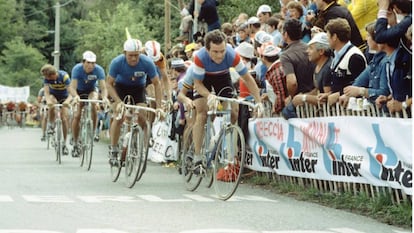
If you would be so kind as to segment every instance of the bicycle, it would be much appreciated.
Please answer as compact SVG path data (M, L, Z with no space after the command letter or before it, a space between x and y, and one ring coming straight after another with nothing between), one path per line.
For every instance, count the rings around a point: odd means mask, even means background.
M52 142L51 140L51 145L55 148L56 160L60 165L61 163L61 159L63 147L63 129L61 115L61 108L65 105L61 104L53 104L54 109L55 113L55 129L52 133L51 131L51 136Z
M138 110L142 110L149 112L156 113L155 109L147 107L134 105L134 101L130 97L126 97L126 103L120 113L116 117L119 121L122 117L126 117L122 125L120 136L118 142L118 148L123 148L120 153L117 154L116 160L110 160L111 172L111 176L113 183L118 180L122 167L125 166L126 182L127 187L131 188L135 185L136 181L139 181L146 169L146 162L148 154L148 150L149 140L151 136L151 125L147 117L145 119L146 128L144 133L142 128L138 123Z
M83 104L81 111L80 128L78 148L81 150L79 151L72 150L72 156L75 157L75 153L79 153L80 163L80 167L84 167L88 171L90 170L92 162L93 150L94 135L95 129L92 118L92 111L93 103L98 104L104 102L100 100L79 99L79 102Z
M227 102L225 109L221 109L221 104L217 103L213 109L207 112L207 121L204 130L204 136L201 153L203 154L202 166L198 168L199 170L198 174L193 172L197 169L192 162L194 153L194 142L192 142L192 132L188 132L188 137L184 146L181 162L181 170L187 190L192 191L196 190L199 186L203 178L207 178L207 187L211 187L213 183L217 197L222 200L228 200L235 192L240 182L241 176L244 167L246 150L245 145L245 139L241 129L237 124L231 124L231 103L243 104L255 109L257 105L248 101L237 99L217 96L217 100L223 102ZM213 118L221 115L223 119L220 125L218 134L214 134Z

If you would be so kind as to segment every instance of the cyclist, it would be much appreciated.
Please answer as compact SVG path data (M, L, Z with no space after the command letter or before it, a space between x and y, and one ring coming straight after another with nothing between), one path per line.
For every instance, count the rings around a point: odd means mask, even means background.
M193 160L196 168L194 172L197 173L198 168L201 164L202 157L200 154L203 135L203 131L207 116L207 105L210 106L215 102L216 98L215 94L211 93L213 89L219 96L228 97L234 97L234 90L230 75L229 68L234 67L247 86L251 94L259 105L259 112L263 111L258 87L239 56L231 46L226 44L226 35L218 29L207 33L205 37L205 47L198 51L194 58L193 74L195 91L194 94L194 103L197 113L195 122L193 128L193 138L195 149L195 154ZM232 120L233 124L237 118L237 106L233 106Z
M84 99L97 100L99 97L99 91L101 91L103 101L107 104L109 104L109 101L107 97L107 91L105 81L105 74L104 70L100 65L96 64L96 55L91 51L85 51L83 54L83 58L82 62L75 65L72 70L71 88L76 91L76 95L74 99L76 102L79 98ZM73 119L72 125L73 139L74 143L72 156L77 157L80 155L80 149L78 141L79 133L79 123L81 116L81 109L84 104L80 103ZM94 128L96 128L97 120L97 108L95 102L92 105L92 117ZM99 89L98 91L98 85L99 83Z
M117 116L120 112L124 105L123 101L127 95L132 96L135 104L143 105L146 101L145 88L147 78L150 78L155 90L156 108L160 109L162 100L160 79L159 79L154 62L148 57L142 54L142 44L140 40L134 39L129 39L124 42L123 50L123 54L116 56L111 62L108 75L106 82L108 92L114 101L114 111L113 116ZM110 162L116 159L119 151L118 144L123 119L118 119L114 117L110 127ZM143 126L144 120L141 116L139 120Z
M47 105L49 106L49 122L51 123L51 127L49 131L53 132L54 128L55 117L55 113L53 104L59 103L64 105L61 111L62 124L64 141L62 151L64 155L68 155L69 151L66 145L68 128L68 109L67 107L72 99L71 96L76 96L76 92L70 87L70 79L69 74L65 71L61 70L57 70L52 64L47 64L42 67L40 71L44 78L44 93Z
M167 68L166 70L167 64L166 59L160 49L160 45L157 41L151 40L150 40L145 43L144 49L146 55L152 59L156 66L157 71L162 84L162 89L166 93L162 93L166 98L169 104L172 104L172 95L170 81L167 74ZM153 97L154 95L154 88L152 84L151 86L151 80L147 79L148 84L146 89L148 95Z
M39 107L40 114L40 118L42 133L41 141L45 141L46 139L46 133L47 117L46 119L47 114L46 113L47 109L46 100L44 94L44 88L42 87L39 91L38 93L37 100Z

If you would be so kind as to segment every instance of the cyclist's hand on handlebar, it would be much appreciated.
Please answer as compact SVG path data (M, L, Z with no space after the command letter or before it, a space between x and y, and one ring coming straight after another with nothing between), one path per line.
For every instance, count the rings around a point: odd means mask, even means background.
M166 114L161 108L159 108L155 109L156 113L155 111L156 116L159 120L163 120L165 118Z
M118 120L122 119L122 118L124 114L125 109L125 105L124 102L120 101L115 103L114 104L114 115L116 116L115 119Z
M110 107L110 102L108 98L104 97L103 99L102 97L102 100L104 104L104 105L106 109L109 105Z
M210 109L214 108L217 100L217 96L213 94L209 94L207 98L207 105Z
M73 97L72 102L74 104L78 104L80 102L80 98L79 95L75 95L77 96Z
M257 117L259 117L259 118L264 116L265 108L264 109L264 104L261 102L256 105L257 113Z

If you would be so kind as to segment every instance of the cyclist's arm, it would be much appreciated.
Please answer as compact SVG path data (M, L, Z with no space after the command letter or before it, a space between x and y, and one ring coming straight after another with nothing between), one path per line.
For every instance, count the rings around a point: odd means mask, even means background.
M161 70L160 68L161 78L164 90L167 96L167 100L170 101L171 101L172 97L171 89L170 85L170 81L167 75L166 69L164 68L162 68Z
M204 85L202 80L194 79L194 87L200 95L207 98L210 93L209 91Z
M106 80L106 88L109 95L110 96L111 96L113 100L117 103L122 101L116 92L115 87L114 89L115 83L115 78L114 78L111 76L109 74Z
M72 79L70 85L70 91L68 88L69 93L73 96L77 96L78 95L77 92L78 80L76 79ZM75 95L72 94L74 91Z
M99 80L99 86L101 93L102 99L107 98L108 96L108 92L106 87L106 83L105 80Z
M162 97L162 90L160 81L158 76L156 76L152 79L151 80L154 86L155 92L156 104L156 108L161 108L161 103L163 98Z
M70 96L74 97L78 95L76 90L77 88L77 83L78 83L76 79L72 79L70 84L67 87L67 91L69 92Z
M49 86L50 85L46 84L44 86L44 94L47 104L52 103L52 101L50 91Z

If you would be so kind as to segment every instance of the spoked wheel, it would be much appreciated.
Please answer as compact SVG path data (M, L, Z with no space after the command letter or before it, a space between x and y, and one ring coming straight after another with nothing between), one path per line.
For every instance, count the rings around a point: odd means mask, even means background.
M56 124L56 137L55 144L56 160L60 165L61 163L62 147L62 130L61 123L57 121Z
M236 190L239 184L243 170L245 158L245 142L243 134L241 130L238 126L232 125L225 129L221 135L220 135L216 150L215 151L213 167L214 185L216 193L219 199L226 200L230 198Z
M126 187L132 188L135 184L143 167L143 159L141 159L142 152L143 148L143 132L140 126L137 125L129 134L128 146L125 161L125 169Z
M90 170L92 162L93 144L94 131L93 130L93 124L91 120L90 120L86 123L85 130L85 135L83 135L82 140L82 150L81 154L82 159L81 159L85 169L88 171Z
M142 146L143 149L142 149L140 157L141 161L141 168L138 175L137 180L138 181L141 179L146 170L147 161L149 148L149 142L151 138L151 129L150 124L147 120L146 124L146 128L144 132L144 130L141 131L146 133L141 136L144 138Z
M122 167L122 163L120 157L121 152L118 153L118 158L115 160L110 160L109 163L110 163L111 177L112 182L116 182L118 179L119 178Z
M202 176L193 174L193 164L194 148L194 144L192 138L192 131L188 133L187 138L184 139L182 152L180 156L181 166L181 172L185 185L186 189L189 191L193 191L197 189L200 184L202 180Z

